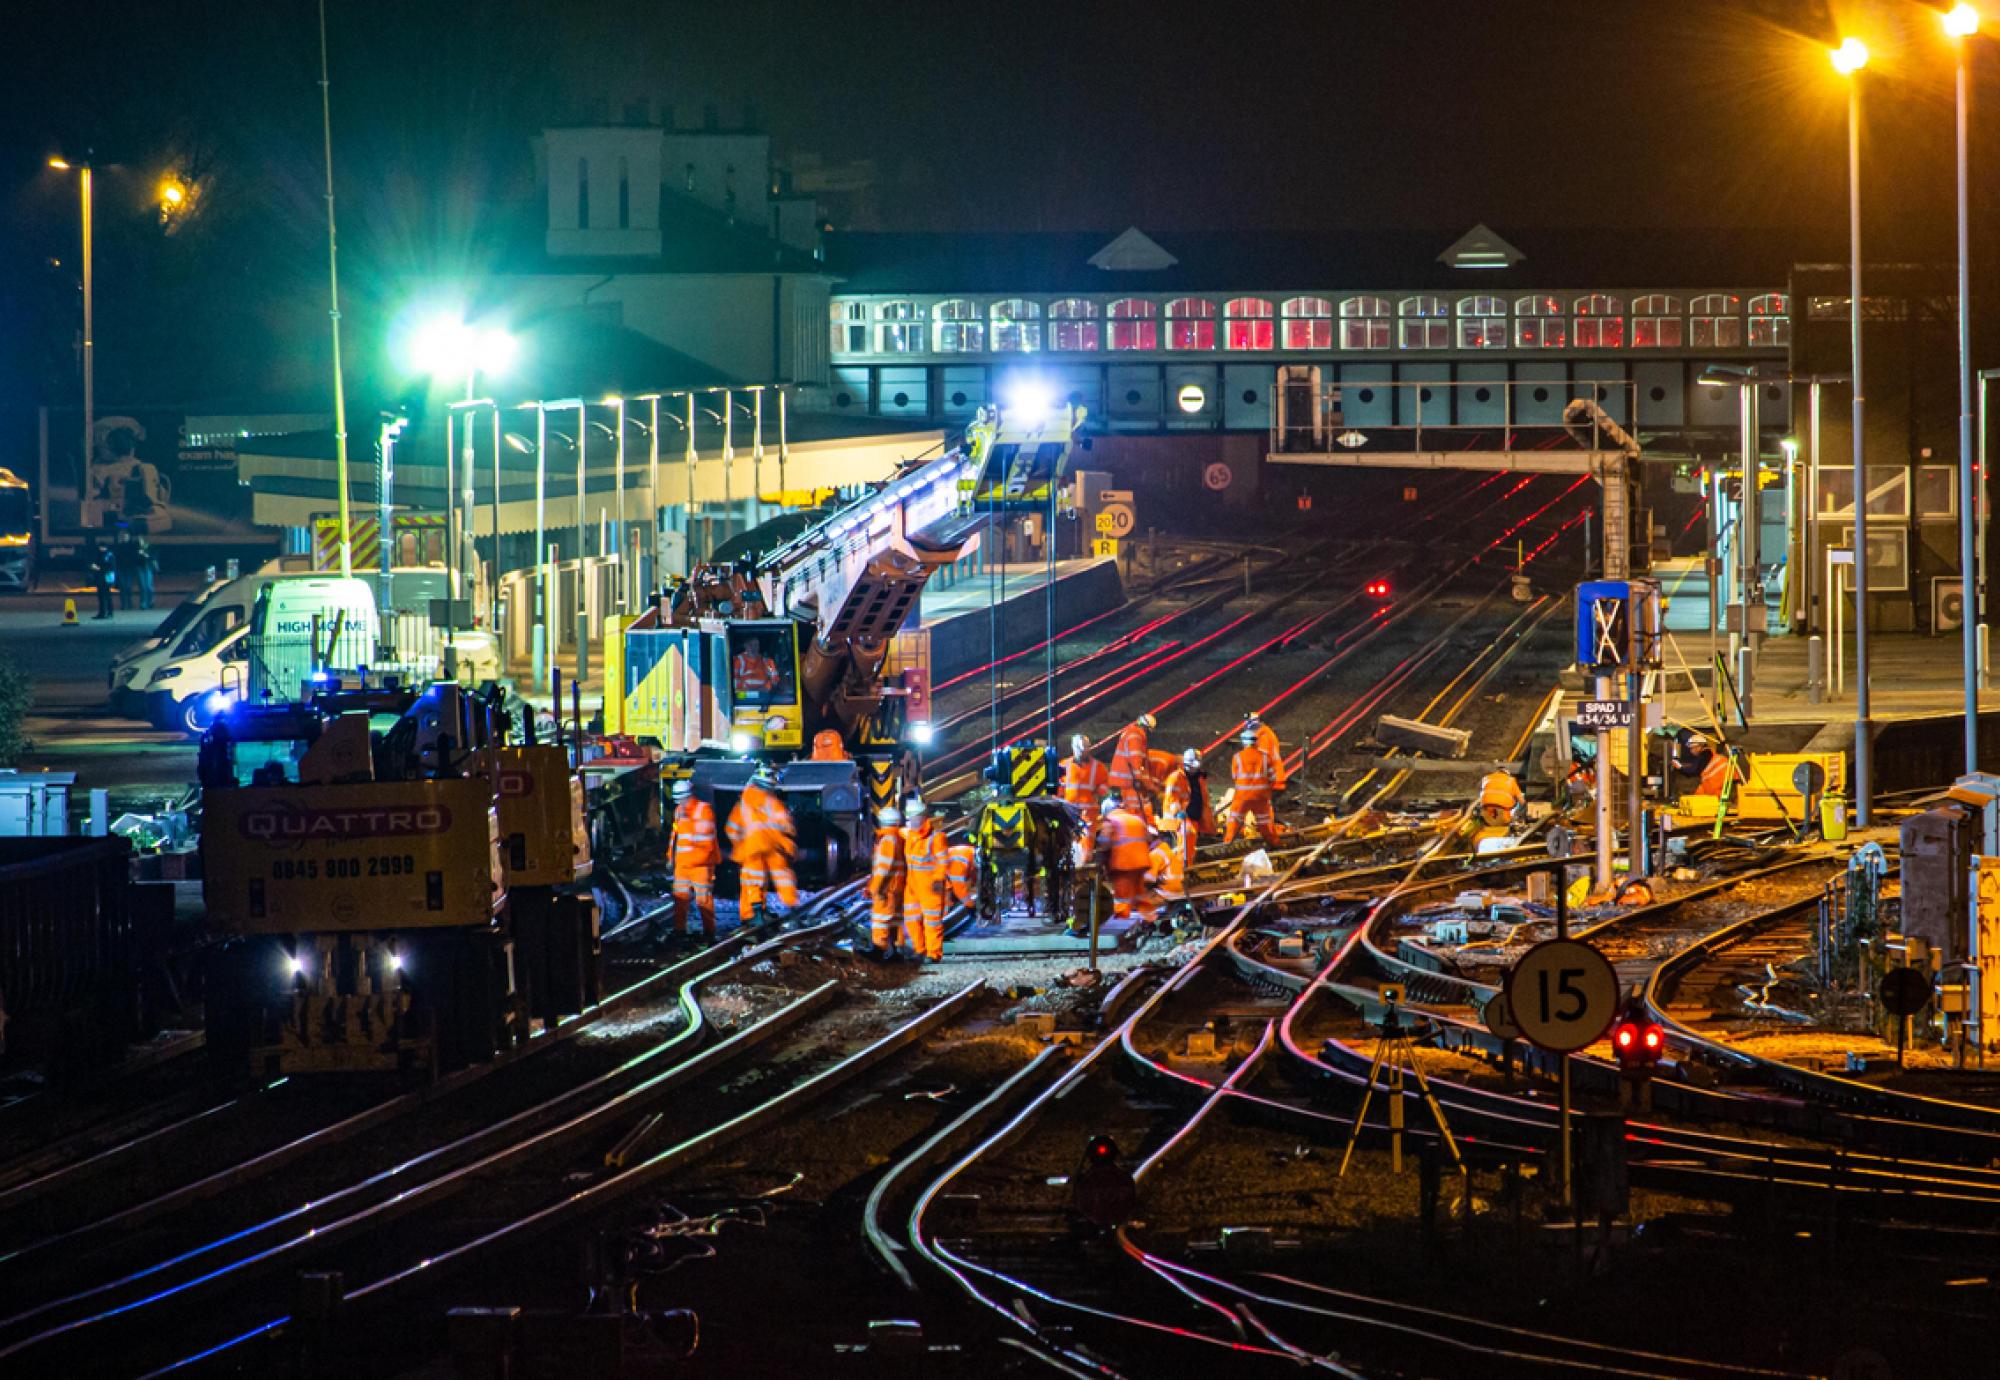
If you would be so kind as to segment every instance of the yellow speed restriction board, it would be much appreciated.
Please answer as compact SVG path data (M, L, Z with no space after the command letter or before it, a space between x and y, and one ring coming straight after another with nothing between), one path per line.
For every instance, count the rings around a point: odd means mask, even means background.
M1619 1006L1620 984L1614 967L1598 950L1578 940L1556 939L1534 946L1511 969L1504 987L1508 1013L1527 1041L1552 1052L1569 1053L1584 1049L1599 1039L1612 1024Z

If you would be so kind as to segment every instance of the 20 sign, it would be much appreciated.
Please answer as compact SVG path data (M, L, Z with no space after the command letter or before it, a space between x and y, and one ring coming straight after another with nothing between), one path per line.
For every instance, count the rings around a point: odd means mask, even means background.
M1505 992L1512 1019L1529 1041L1552 1052L1569 1053L1586 1048L1601 1038L1616 1018L1621 985L1613 965L1596 949L1577 940L1560 939L1542 942L1523 955L1508 975Z

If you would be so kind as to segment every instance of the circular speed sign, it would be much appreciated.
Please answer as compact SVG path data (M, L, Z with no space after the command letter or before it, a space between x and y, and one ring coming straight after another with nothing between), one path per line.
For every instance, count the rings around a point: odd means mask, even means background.
M1553 1052L1568 1053L1586 1048L1600 1038L1613 1022L1619 1005L1620 983L1613 965L1597 950L1581 941L1560 939L1538 944L1523 955L1508 975L1504 990L1513 1021L1531 1043Z

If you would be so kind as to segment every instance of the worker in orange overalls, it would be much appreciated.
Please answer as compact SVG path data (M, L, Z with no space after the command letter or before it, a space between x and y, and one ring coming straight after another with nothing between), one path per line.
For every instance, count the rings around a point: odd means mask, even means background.
M1149 734L1157 724L1153 715L1145 712L1121 732L1110 764L1109 781L1127 807L1146 815L1151 813L1150 796L1156 784L1152 779L1149 755Z
M851 760L840 732L834 729L823 729L814 734L810 760L819 761L841 762Z
M732 845L732 858L740 867L739 916L748 924L752 914L762 908L768 890L775 889L781 905L788 910L798 905L798 892L792 862L796 852L796 830L790 813L776 789L777 777L767 766L758 769L727 820L726 831Z
M721 861L716 818L712 805L694 796L691 780L677 780L671 789L675 807L672 825L672 879L673 931L677 934L690 933L690 909L699 911L703 936L712 941L716 934L714 873Z
M1192 865L1200 834L1213 831L1213 818L1200 751L1189 747L1183 753L1179 763L1167 775L1162 787L1161 827L1177 841L1186 864Z
M750 698L764 698L775 692L779 686L779 672L775 661L764 654L762 640L755 637L746 639L743 649L737 653L732 662L732 684L736 696Z
M912 949L931 962L941 962L948 856L946 838L920 797L911 797L905 811L904 847L906 874L904 897L904 923Z
M1145 919L1156 919L1162 906L1185 900L1185 883L1186 863L1177 840L1168 834L1156 830L1151 838L1149 880L1152 885L1149 909Z
M1517 780L1509 773L1503 770L1489 773L1481 778L1478 811L1482 820L1488 825L1499 826L1509 823L1518 812L1525 810L1525 796Z
M1274 766L1273 789L1278 792L1286 791L1288 784L1288 776L1284 761L1284 755L1276 732L1262 721L1258 713L1254 710L1246 715L1245 728L1256 734L1256 744L1270 759Z
M953 904L964 905L969 903L977 887L978 861L976 848L971 842L947 846L947 898Z
M1229 843L1235 840L1246 817L1256 815L1260 836L1267 842L1275 840L1279 833L1273 806L1275 772L1272 758L1257 744L1255 731L1246 727L1239 736L1241 746L1232 759L1232 796L1223 841Z
M1148 909L1146 877L1151 865L1148 826L1139 812L1108 796L1093 838L1095 856L1113 896L1113 918L1129 920L1135 916L1135 909Z
M1105 765L1090 757L1088 740L1081 734L1072 737L1072 755L1062 762L1059 791L1062 799L1078 810L1082 821L1084 837L1089 837L1095 826L1099 802L1108 784L1108 775Z
M867 889L871 904L871 939L879 956L893 958L902 953L915 956L919 950L920 936L910 933L900 947L896 941L902 926L906 873L904 839L900 812L892 807L879 812L872 869Z

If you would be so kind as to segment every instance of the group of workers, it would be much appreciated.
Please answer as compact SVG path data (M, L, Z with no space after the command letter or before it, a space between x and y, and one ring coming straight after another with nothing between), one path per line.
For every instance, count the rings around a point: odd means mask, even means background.
M976 852L972 844L950 844L922 798L912 796L903 812L889 807L879 813L868 892L871 904L871 940L878 957L942 962L944 915L947 903L965 904L974 892L977 869Z
M799 897L794 862L797 849L795 825L770 767L757 769L730 813L721 833L730 841L731 859L739 868L739 913L746 920L766 908L767 897L774 891L778 902L787 911L797 906ZM677 933L689 932L691 912L698 914L704 936L712 941L716 934L715 877L722 858L714 807L695 795L691 781L683 778L673 784L672 865L673 930Z

